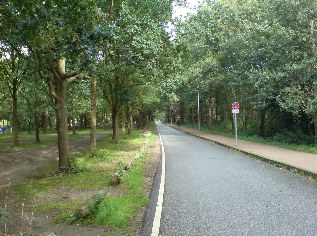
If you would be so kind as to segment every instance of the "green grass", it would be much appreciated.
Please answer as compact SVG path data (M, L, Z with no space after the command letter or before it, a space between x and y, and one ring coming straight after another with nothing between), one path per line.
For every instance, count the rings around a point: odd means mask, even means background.
M1 148L7 151L19 151L24 149L41 148L50 147L57 144L57 133L55 132L41 133L40 136L40 143L36 143L35 140L35 134L34 132L30 134L26 132L20 132L19 135L19 143L21 143L17 146L13 146L13 137L11 134L7 133L3 135L0 135L0 142ZM72 131L68 132L69 139L70 141L79 139L85 137L89 137L90 133L90 130L76 130L77 134L73 136ZM101 129L97 129L97 134L105 133L105 130Z
M257 143L261 143L278 147L285 148L298 151L317 154L317 145L309 145L289 144L285 143L277 142L269 138L262 138L258 136L252 136L241 133L238 132L238 139L255 142ZM208 130L206 126L202 127L201 126L201 131L209 133L223 136L233 138L235 138L235 135L231 132L226 131L224 130L220 127L215 127L211 130ZM197 129L197 126L190 125L186 124L188 125L184 125L184 127L190 128Z
M74 215L73 211L65 211L67 212L63 212L59 214L55 215L53 221L58 224L60 223L67 222L72 222L75 218L74 219Z
M18 201L23 202L28 199L40 197L42 199L47 195L54 196L53 192L65 192L66 196L68 191L80 191L84 190L96 192L107 192L91 200L89 216L83 220L76 220L75 215L75 209L83 204L87 204L87 200L79 199L75 201L69 198L53 200L49 202L43 203L35 208L35 214L51 212L55 215L53 220L57 223L65 222L72 223L106 225L111 235L131 234L128 232L134 232L135 226L131 226L134 217L149 201L145 194L144 185L144 169L149 157L147 151L141 151L146 138L142 136L143 130L137 130L131 135L127 135L117 142L112 142L110 135L97 143L97 151L74 154L71 158L71 162L75 171L70 173L62 173L57 172L57 163L55 162L50 165L40 168L28 183L16 185L11 187L11 193ZM119 170L122 174L121 178L122 182L119 187L115 187L111 186L111 179L113 174ZM123 167L133 161L133 168L128 171L123 171ZM113 195L112 192L116 192L116 188L122 188L124 193L119 195ZM153 134L149 139L149 143L154 142L157 136ZM87 131L83 132L79 135L88 135ZM140 157L135 160L136 156Z
M70 174L62 174L44 178L39 180L35 179L29 182L29 184L21 184L11 187L17 197L21 200L24 198L26 193L29 198L34 197L41 194L50 193L56 189L65 188L71 188L79 190L92 189L102 189L108 187L110 182L112 173L110 168L110 171L96 170L87 170L80 173Z
M108 225L114 227L122 227L126 226L131 219L141 208L145 206L149 203L149 199L145 197L144 187L144 178L143 163L137 168L133 169L125 174L123 178L123 185L126 189L127 193L122 196L118 197L107 196L101 196L97 197L91 207L91 215L89 220L99 225Z

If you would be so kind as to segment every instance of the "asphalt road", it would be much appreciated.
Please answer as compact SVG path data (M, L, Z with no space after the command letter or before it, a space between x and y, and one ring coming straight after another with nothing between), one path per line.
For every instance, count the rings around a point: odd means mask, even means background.
M194 137L160 124L159 128L165 148L166 160L166 177L164 199L160 230L160 235L170 236L175 235L200 235L228 235L232 236L247 235L297 235L317 236L317 182L308 179L277 168L239 153L231 151L201 139Z

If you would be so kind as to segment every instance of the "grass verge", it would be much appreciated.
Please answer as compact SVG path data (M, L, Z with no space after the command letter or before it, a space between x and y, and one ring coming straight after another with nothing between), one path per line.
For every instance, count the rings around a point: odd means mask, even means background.
M20 151L25 149L40 148L45 148L50 147L57 144L57 133L53 132L41 133L40 138L40 143L36 143L35 140L35 135L34 133L30 134L26 132L20 132L19 135L19 143L21 143L17 146L13 146L13 136L9 133L1 134L0 137L0 146L2 150L9 151ZM68 132L69 139L70 141L75 140L86 137L89 137L90 131L91 130L78 130L76 131L76 135L72 134L72 130ZM97 134L105 133L105 130L101 129L97 129Z
M71 224L104 226L102 227L107 229L106 235L134 235L141 227L141 220L135 224L136 215L150 202L145 193L145 175L144 171L146 165L149 160L149 155L145 143L153 144L157 137L153 133L148 139L142 135L145 130L137 130L131 135L126 135L117 142L113 142L109 136L98 142L97 149L93 152L80 153L76 154L71 157L74 169L73 173L61 174L56 171L56 163L42 168L36 175L32 176L32 180L26 184L22 184L11 187L10 194L25 207L25 211L35 211L34 215L49 214L55 223L65 222ZM114 173L120 173L121 184L117 186L112 186L112 177ZM86 206L87 210L84 217L78 217L75 211ZM127 165L133 166L128 170L124 170ZM30 204L36 199L35 207Z

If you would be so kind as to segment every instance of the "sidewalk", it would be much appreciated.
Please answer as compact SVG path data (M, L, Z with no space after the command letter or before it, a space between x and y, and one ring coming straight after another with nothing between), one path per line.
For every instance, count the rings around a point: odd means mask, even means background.
M226 147L232 149L239 151L257 158L269 163L280 167L285 168L293 172L299 173L302 175L309 176L317 180L317 154L308 153L296 151L264 144L257 143L249 141L242 140L238 140L237 146L234 138L230 138L222 136L216 135L211 134L193 129L183 127L179 127L175 125L168 125L171 127L193 135L204 139L209 140L215 143Z

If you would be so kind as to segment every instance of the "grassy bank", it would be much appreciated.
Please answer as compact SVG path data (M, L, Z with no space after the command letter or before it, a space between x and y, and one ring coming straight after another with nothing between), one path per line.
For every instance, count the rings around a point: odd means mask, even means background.
M150 202L145 192L145 167L149 159L148 147L153 144L156 139L156 135L152 133L149 137L144 137L143 130L137 130L131 135L127 135L118 142L113 142L110 136L106 137L98 143L97 150L93 152L79 153L71 157L73 172L66 174L56 173L57 163L53 163L49 166L46 166L39 170L36 175L32 176L27 184L22 184L10 187L8 195L20 204L24 206L24 211L33 213L35 217L50 216L52 221L56 223L63 222L73 226L84 227L88 225L93 225L107 229L104 235L135 235L140 228L142 219L139 213ZM32 230L24 230L24 232L37 234L36 223L34 227ZM118 176L120 182L118 185L113 183L113 176Z

